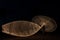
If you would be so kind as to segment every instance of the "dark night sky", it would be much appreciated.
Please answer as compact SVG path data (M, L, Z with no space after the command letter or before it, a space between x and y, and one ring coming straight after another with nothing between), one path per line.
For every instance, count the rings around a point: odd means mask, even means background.
M26 20L31 21L32 18L37 15L43 15L48 16L52 18L56 21L57 25L58 25L56 31L51 34L54 34L59 35L60 34L60 24L59 26L60 20L59 10L60 8L56 6L58 5L56 4L40 4L40 2L38 1L28 1L30 2L24 1L10 1L6 2L8 1L2 1L4 2L0 1L1 5L0 3L1 7L0 5L0 25L4 24L5 23L10 22L16 20ZM39 35L39 32L38 33ZM5 35L5 34L4 33L4 35ZM6 33L6 35L7 35L7 34ZM36 33L36 35L37 35L37 34ZM33 35L33 37L34 37L34 36ZM39 36L38 35L38 37L39 37ZM60 37L60 36L59 36L59 37Z

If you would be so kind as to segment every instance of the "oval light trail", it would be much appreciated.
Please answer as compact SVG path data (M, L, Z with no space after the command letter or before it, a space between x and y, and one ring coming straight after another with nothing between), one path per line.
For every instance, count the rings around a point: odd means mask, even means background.
M16 36L25 37L33 35L38 32L41 28L39 25L32 22L24 21L15 21L2 25L2 32L12 35Z
M35 16L34 18L33 16L32 22L39 24L41 27L41 29L44 25L45 27L45 32L52 32L56 30L57 26L56 22L54 22L56 21L51 18L46 16Z

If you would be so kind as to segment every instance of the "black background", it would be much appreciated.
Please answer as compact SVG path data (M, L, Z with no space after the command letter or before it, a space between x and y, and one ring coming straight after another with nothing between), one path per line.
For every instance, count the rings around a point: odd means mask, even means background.
M42 15L47 16L52 18L56 21L57 25L57 28L54 32L50 33L46 33L45 37L44 39L41 33L40 35L40 31L34 35L30 37L24 38L17 37L3 33L2 34L1 36L0 34L0 39L3 40L41 40L39 39L44 40L42 39L47 40L59 40L60 38L60 24L59 26L60 22L60 17L59 12L60 14L59 9L60 9L57 4L40 4L40 2L38 1L28 1L30 2L24 1L7 1L9 2L3 1L5 2L0 2L1 3L0 10L0 25L2 25L8 22L14 21L17 20L23 20L32 21L32 18L37 15Z

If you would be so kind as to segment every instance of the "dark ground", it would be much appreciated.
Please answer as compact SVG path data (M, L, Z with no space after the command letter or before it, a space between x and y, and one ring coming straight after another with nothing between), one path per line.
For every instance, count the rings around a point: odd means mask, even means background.
M15 1L11 2L10 4L10 2L6 2L6 5L4 1L3 3L5 4L1 6L3 7L0 8L0 25L2 25L8 22L10 22L16 20L24 20L31 21L32 18L37 15L43 15L48 16L52 18L56 21L57 25L57 28L54 32L50 33L45 33L45 35L43 36L40 31L34 35L29 37L23 38L17 37L3 33L0 35L0 40L60 40L60 24L59 26L60 22L60 14L59 16L60 11L59 13L60 9L59 11L60 8L57 7L57 4L39 4L37 1L37 5L35 2L30 4L25 3L25 2L24 0L21 6L21 2ZM15 4L15 2L16 2L16 3ZM28 3L29 3L29 2L28 1ZM0 29L1 29L1 28L0 27ZM1 32L1 31L0 30L0 32Z

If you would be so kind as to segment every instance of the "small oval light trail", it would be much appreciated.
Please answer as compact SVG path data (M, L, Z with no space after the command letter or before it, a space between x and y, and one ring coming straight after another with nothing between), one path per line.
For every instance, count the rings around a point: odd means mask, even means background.
M37 23L39 26L40 24L41 29L42 29L44 25L45 27L45 32L52 32L56 30L57 26L56 22L54 22L56 21L51 18L46 16L39 15L41 16L36 16L32 18L32 22Z

